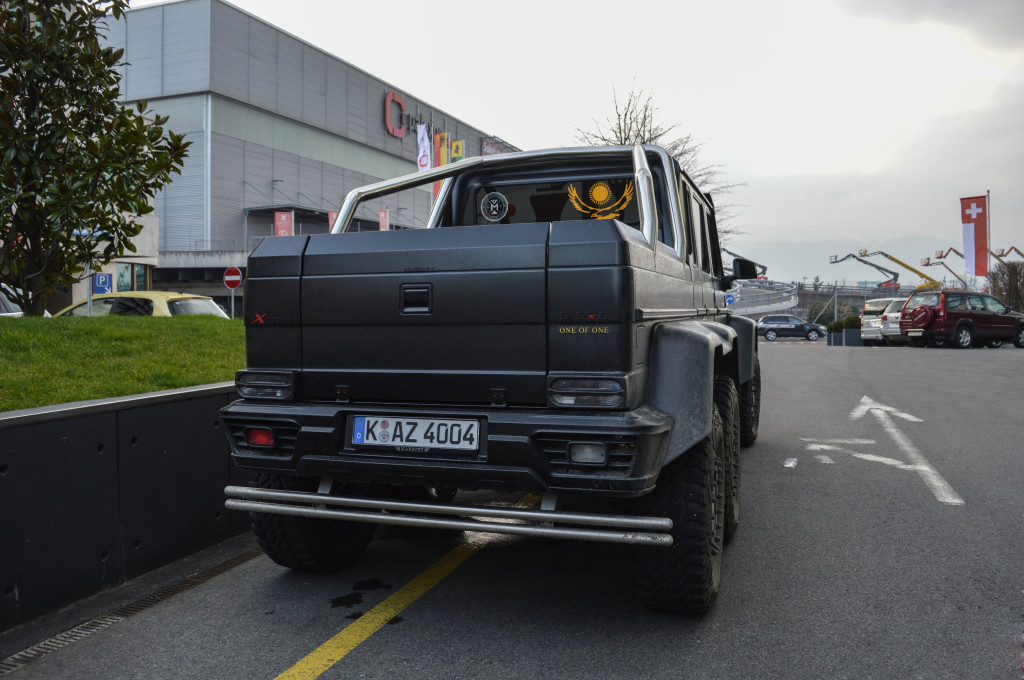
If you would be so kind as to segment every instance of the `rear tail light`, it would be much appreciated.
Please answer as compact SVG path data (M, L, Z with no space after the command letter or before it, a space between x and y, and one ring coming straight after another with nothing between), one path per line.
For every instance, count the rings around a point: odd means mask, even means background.
M938 319L944 320L946 316L946 297L945 293L941 293L939 298L939 302Z
M260 447L273 447L275 444L275 438L272 430L268 428L252 428L246 431L246 441L249 446Z
M606 379L560 379L553 382L549 388L549 397L552 403L559 406L614 408L621 406L625 403L625 390L618 381Z
M291 400L294 396L294 379L292 373L286 372L243 371L237 371L235 381L236 391L242 398L255 399Z

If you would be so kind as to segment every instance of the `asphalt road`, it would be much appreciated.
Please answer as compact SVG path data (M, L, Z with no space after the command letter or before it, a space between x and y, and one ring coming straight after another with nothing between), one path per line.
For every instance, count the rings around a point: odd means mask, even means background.
M550 678L1023 679L1024 673L1024 453L1021 405L1024 401L1024 349L827 348L823 342L780 341L761 344L764 392L760 439L743 453L741 528L725 553L722 593L711 613L697 619L650 613L636 604L630 593L628 548L526 538L484 537L465 549L466 534L401 534L373 542L364 560L338 575L312 576L289 572L260 556L12 671L14 680L69 678L274 678L293 669L293 678ZM95 617L197 568L252 547L245 535L175 566L0 637L0 658L84 619ZM454 551L468 558L373 633L358 632L380 604ZM318 648L331 639L350 648L324 670L305 670L307 661L331 656Z

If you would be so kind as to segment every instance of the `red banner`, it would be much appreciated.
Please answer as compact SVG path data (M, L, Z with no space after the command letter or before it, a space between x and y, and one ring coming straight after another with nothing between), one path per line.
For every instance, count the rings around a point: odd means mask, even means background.
M389 209L378 209L379 231L389 231Z
M333 229L335 222L337 219L339 212L338 210L328 210L328 224L329 230Z
M976 276L986 276L988 272L988 215L987 196L976 196L978 197L961 198L961 219L963 231L964 249L964 257L967 273Z
M293 213L291 212L275 212L274 236L290 236L294 234Z

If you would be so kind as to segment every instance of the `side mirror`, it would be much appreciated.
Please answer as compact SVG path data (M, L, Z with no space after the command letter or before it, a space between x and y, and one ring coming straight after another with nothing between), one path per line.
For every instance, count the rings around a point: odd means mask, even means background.
M733 279L753 279L757 278L757 266L755 262L742 258L737 258L733 260Z
M732 275L723 277L720 282L720 286L722 290L728 290L736 280L749 279L757 279L757 266L755 262L742 258L735 258L733 261L733 271Z

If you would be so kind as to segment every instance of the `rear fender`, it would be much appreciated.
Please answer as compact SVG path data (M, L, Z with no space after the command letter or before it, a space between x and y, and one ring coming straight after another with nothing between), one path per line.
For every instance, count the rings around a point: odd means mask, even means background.
M732 315L726 324L737 334L734 345L739 377L737 387L748 382L753 375L754 369L754 358L757 352L757 326L755 321L746 317Z
M665 460L666 465L709 435L711 431L714 379L716 364L727 364L734 355L733 348L736 335L732 329L721 324L701 322L673 322L660 325L654 332L651 354L648 403L673 417L673 425Z

